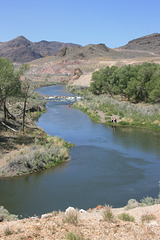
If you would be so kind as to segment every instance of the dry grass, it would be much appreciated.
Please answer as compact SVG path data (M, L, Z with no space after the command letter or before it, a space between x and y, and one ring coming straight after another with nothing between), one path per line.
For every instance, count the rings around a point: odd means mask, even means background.
M156 219L156 216L153 214L145 214L141 216L142 223L143 222L148 222L149 223L151 221Z
M122 209L112 209L116 221L104 221L103 218L102 212L106 210L106 207L100 210L94 209L90 211L82 213L77 211L78 215L78 225L77 220L75 225L75 220L70 222L72 216L68 216L69 221L63 221L65 213L60 212L56 214L50 214L47 218L33 219L32 218L15 221L8 222L4 222L0 223L0 239L12 240L27 239L45 239L52 240L50 239L63 240L114 240L112 239L121 240L156 240L160 239L160 215L158 209L160 209L160 205L147 207L133 209L128 211L130 215L135 216L135 222L130 222L126 221L118 220L118 215L124 212L124 208ZM154 214L156 218L152 224L145 221L138 220L137 216L137 212L142 214L140 216L146 215L146 216L150 213ZM108 207L107 211L110 210Z
M79 214L78 210L71 210L68 212L66 212L64 217L63 218L63 223L67 223L75 225L77 225L79 220Z
M103 220L109 222L113 222L114 218L114 215L113 214L110 206L105 206L105 207L102 213Z

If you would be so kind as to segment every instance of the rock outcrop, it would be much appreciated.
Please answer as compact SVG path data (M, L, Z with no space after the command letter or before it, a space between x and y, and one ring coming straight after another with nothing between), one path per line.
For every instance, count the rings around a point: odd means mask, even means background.
M71 76L72 80L77 80L82 74L83 76L83 74L82 70L78 67L79 68L74 69L73 74Z

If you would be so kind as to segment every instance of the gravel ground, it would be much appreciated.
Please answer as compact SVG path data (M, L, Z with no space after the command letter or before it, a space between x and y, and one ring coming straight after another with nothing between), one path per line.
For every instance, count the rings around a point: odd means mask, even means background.
M78 211L78 219L76 223L63 222L67 214L63 212L55 212L48 214L42 215L40 219L35 217L29 219L25 219L16 221L6 222L0 222L0 239L10 239L15 240L23 239L27 240L34 239L44 239L51 240L49 239L61 240L65 239L72 240L107 240L120 239L127 240L131 239L142 240L149 240L153 239L158 240L160 239L160 205L153 205L155 206L143 207L139 207L131 210L125 211L124 208L112 209L112 212L114 216L114 220L110 222L104 221L102 214L105 208L101 206L97 206L97 208L86 211ZM122 221L116 216L124 212L124 211L131 215L135 217L135 222ZM145 214L154 214L155 219L150 222L141 222L141 216Z

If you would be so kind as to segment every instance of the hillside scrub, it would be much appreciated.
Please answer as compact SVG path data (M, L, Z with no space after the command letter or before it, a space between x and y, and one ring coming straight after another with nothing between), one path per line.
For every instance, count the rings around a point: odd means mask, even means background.
M92 93L96 95L100 95L105 93L110 94L111 98L115 95L121 95L131 101L136 103L140 102L144 102L159 103L160 101L160 65L153 63L144 63L141 65L127 65L120 68L115 66L109 67L104 68L97 71L92 74L92 81L89 89Z
M102 122L108 124L113 124L112 119L112 118L116 118L116 124L123 126L137 126L145 128L149 128L159 130L160 128L160 105L158 104L146 104L142 103L134 104L124 100L122 97L118 96L114 97L110 97L110 96L106 94L102 94L98 96L91 93L87 90L85 90L85 94L83 96L83 101L75 103L73 106L84 112L89 115L90 118L95 121ZM103 117L103 122L102 119L102 115Z
M7 160L7 165L1 168L0 173L1 176L3 177L24 175L40 171L57 165L64 161L69 159L69 148L74 145L70 143L68 143L60 138L56 137L51 137L46 134L42 136L44 137L36 138L35 139L35 143L33 144L20 149L15 155L11 155Z

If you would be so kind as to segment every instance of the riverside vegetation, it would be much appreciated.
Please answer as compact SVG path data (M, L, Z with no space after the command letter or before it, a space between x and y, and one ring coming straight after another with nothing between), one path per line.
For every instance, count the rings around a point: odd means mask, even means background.
M36 88L41 86L45 83L33 83L30 79L22 78L24 72L28 69L28 65L24 65L17 71L12 63L12 62L4 58L0 58L0 159L0 177L7 177L24 175L39 171L47 168L55 166L65 160L69 159L69 148L73 145L57 137L50 137L35 125L34 120L38 118L42 112L45 112L45 101L41 99L40 95L34 91Z
M9 167L8 169L3 169L3 175L5 176L11 172L12 172L14 176L27 174L41 170L58 164L62 161L68 159L68 155L71 144L64 141L56 137L50 137L41 130L33 125L32 119L39 116L40 112L45 111L45 102L41 105L39 96L33 92L27 102L25 128L24 132L21 131L22 119L20 113L22 112L24 100L23 97L18 99L14 96L7 97L7 107L10 113L14 113L16 116L16 120L12 119L6 119L6 123L17 131L8 130L0 124L1 138L0 147L1 158L6 153L12 152L13 154L9 155L6 161ZM118 239L128 239L138 234L139 239L152 239L156 239L159 226L154 225L154 229L150 230L151 227L147 225L138 225L130 214L123 213L119 214L117 219L110 207L104 209L102 215L102 219L89 220L86 225L86 214L83 220L82 217L79 218L79 212L75 217L71 216L67 219L57 214L57 217L53 216L45 220L31 219L20 221L2 226L3 227L0 232L0 237L8 239L13 239L38 238L44 235L44 238L53 239L53 235L57 239L62 239L65 235L65 239L89 239L99 235L101 239L105 237L108 239L113 239L114 237ZM159 128L157 121L159 114L159 104L149 105L142 105L131 103L123 99L123 97L118 95L109 97L105 92L97 96L90 92L90 89L75 89L85 96L84 102L79 104L80 107L93 118L97 121L101 121L103 116L106 123L112 123L111 118L114 114L120 120L118 123L129 125L133 122L133 118L131 122L131 115L128 121L128 113L133 112L125 109L128 103L128 110L132 105L137 113L137 120L140 112L142 117L144 112L144 108L147 109L145 113L151 115L155 115L150 124L139 122L139 126L146 126ZM134 207L148 206L160 203L159 196L158 199L147 198L143 198L140 204L135 200L130 200L126 208L128 207L129 211ZM17 215L10 215L8 211L2 207L0 207L0 221L5 221L17 219ZM150 214L149 213L142 215L141 219L142 223L151 221L155 219L155 214ZM155 109L155 114L151 114L153 110L153 105ZM122 222L127 220L127 225ZM152 121L156 121L156 123L152 123ZM17 153L13 151L17 149ZM75 227L72 226L74 223ZM126 110L126 115L124 114Z
M34 134L38 137L33 138L33 130L32 129L32 134L28 129L27 136L32 138L32 143L27 146L22 147L19 151L13 152L11 156L9 154L9 156L6 160L7 164L1 168L0 172L0 176L2 177L13 176L17 176L24 175L40 171L48 168L53 167L63 162L64 161L69 159L69 148L74 145L70 143L68 143L62 139L61 138L48 136L47 134L43 133L41 129L37 129ZM23 138L23 136L20 137Z
M83 96L83 101L74 104L74 108L75 107L88 114L93 120L109 124L113 124L113 119L116 119L116 124L120 125L135 126L160 130L160 107L159 103L160 101L160 66L156 64L145 63L141 65L129 66L124 66L118 69L116 66L111 67L107 67L98 71L94 72L92 76L92 80L91 84L89 88L85 88L74 86L68 86L69 91L79 94Z

